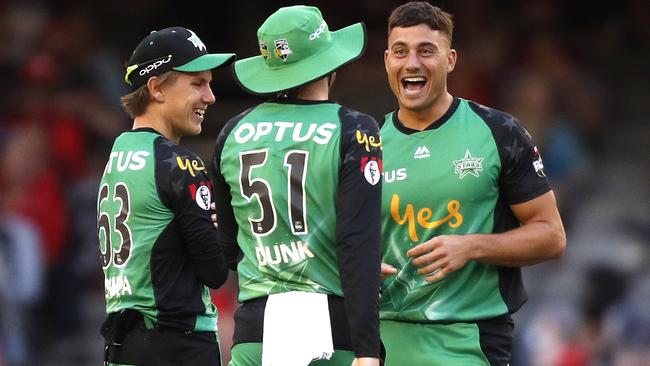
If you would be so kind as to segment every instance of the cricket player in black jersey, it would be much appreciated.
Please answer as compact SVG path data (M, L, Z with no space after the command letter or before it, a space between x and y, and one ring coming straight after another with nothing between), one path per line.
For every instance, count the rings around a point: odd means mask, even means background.
M206 168L198 156L178 144L182 136L199 134L207 107L216 101L209 84L212 80L211 69L230 64L235 54L208 54L205 45L193 31L182 27L173 27L150 33L141 41L129 59L125 79L133 91L122 98L122 104L134 120L133 129L120 135L115 141L100 184L98 203L98 233L104 275L107 318L101 330L105 338L105 364L117 365L221 365L217 328L217 309L211 302L208 288L218 288L226 280L228 271L222 249L217 240L217 233L210 220L211 189Z
M382 271L387 277L384 281L380 308L382 338L387 350L386 365L509 365L513 324L510 315L521 307L526 299L519 267L559 257L565 249L565 235L553 193L544 174L542 160L528 133L513 116L452 95L447 90L447 77L454 67L458 53L451 47L453 23L450 15L425 2L409 2L395 9L389 19L385 65L390 86L398 101L399 109L387 115L381 131L384 144L384 183L382 197Z
M380 354L378 311L380 248L381 143L375 119L328 99L337 69L361 56L365 47L365 29L362 22L331 32L317 7L293 6L280 9L270 16L257 31L260 55L234 64L235 77L248 92L276 96L240 114L227 123L217 139L212 169L219 231L231 268L238 271L240 308L236 311L231 366L256 365L378 365Z

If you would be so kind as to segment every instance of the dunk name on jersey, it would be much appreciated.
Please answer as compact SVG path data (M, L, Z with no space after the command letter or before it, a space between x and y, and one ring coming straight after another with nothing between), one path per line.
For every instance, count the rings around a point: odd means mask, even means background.
M265 246L261 245L256 247L255 250L259 266L273 265L280 264L280 263L293 264L301 262L306 258L314 258L315 256L308 247L307 243L297 240L299 241L293 241L288 244L282 243L271 246Z

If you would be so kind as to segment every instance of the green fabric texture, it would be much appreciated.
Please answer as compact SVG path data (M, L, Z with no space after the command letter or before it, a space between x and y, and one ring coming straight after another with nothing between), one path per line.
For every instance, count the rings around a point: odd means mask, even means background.
M318 8L300 5L281 8L270 16L260 27L257 32L260 55L240 60L234 63L235 76L243 87L254 93L261 94L275 93L300 86L319 79L361 56L365 49L366 37L365 28L362 23L356 23L336 31L330 31Z
M448 322L491 318L509 312L500 292L498 267L471 260L462 268L433 283L425 282L425 276L418 274L406 252L413 247L438 235L457 235L493 232L494 210L499 194L499 178L501 163L495 141L489 128L469 107L467 101L463 100L453 114L440 128L408 134L403 133L394 126L392 113L388 115L382 128L384 181L382 193L382 261L397 268L398 274L385 279L380 304L380 318L413 322ZM477 161L475 166L462 166L461 161Z
M150 255L153 245L163 230L175 216L159 199L154 173L155 163L153 146L154 140L160 136L149 132L125 132L116 139L111 153L116 157L107 164L100 186L100 199L98 203L100 228L99 233L100 251L110 258L104 266L106 309L107 313L117 312L123 309L134 309L139 311L147 318L155 323L158 311L155 302L151 276ZM120 251L123 239L121 231L130 232L130 243L132 252L138 251L139 255L130 255L125 263L114 263L115 252ZM133 162L138 158L142 159L142 167L131 164L135 169L118 168L120 162L129 161L130 156ZM122 212L127 212L128 216L122 225L117 225ZM129 207L145 207L148 209L126 210L124 206L127 201ZM109 223L108 227L101 225L104 221ZM109 242L111 247L107 248Z
M336 201L340 164L340 122L338 114L341 105L327 102L319 105L294 105L263 102L240 121L226 140L221 158L221 171L231 189L232 203L239 228L237 241L244 255L237 268L241 302L275 293L299 291L342 295L336 252ZM302 202L293 201L289 192L301 188L304 193ZM271 123L279 114L284 121ZM301 207L299 214L290 207Z
M154 142L161 135L146 131L130 131L122 134L116 139L100 184L100 197L98 201L99 247L103 261L105 287L106 313L113 313L125 309L133 309L142 313L146 326L150 329L156 326L159 314L154 292L151 261L153 247L161 234L174 218L174 213L161 200L156 182L155 170L156 165ZM202 297L206 312L196 317L195 331L215 331L217 321L217 309L211 301L208 288L204 287ZM128 252L124 242L128 233Z
M382 320L381 325L382 340L386 349L386 366L417 365L452 365L475 366L489 366L489 362L481 350L477 325L472 323L434 324L420 324Z

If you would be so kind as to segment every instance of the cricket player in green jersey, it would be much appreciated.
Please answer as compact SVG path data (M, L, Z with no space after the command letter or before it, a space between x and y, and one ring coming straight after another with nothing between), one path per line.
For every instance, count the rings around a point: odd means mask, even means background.
M388 22L388 48L385 52L385 65L390 86L398 101L399 109L387 115L381 131L383 141L382 246L382 273L385 277L380 303L381 333L387 352L386 365L509 365L513 325L510 314L518 310L526 300L519 267L560 257L565 248L565 235L553 193L545 176L541 158L528 133L513 116L452 95L447 90L447 77L456 64L457 52L451 48L453 23L449 14L425 2L409 2L393 10Z
M100 184L98 202L98 231L101 259L105 277L105 291L107 318L101 330L105 338L104 363L114 365L221 365L217 329L217 310L210 300L209 289L221 286L227 277L228 270L223 252L217 240L217 233L210 220L211 187L205 166L198 156L178 144L182 136L199 134L207 107L216 101L209 84L212 80L211 69L230 64L235 54L208 54L204 44L194 32L182 27L173 27L150 33L140 42L129 59L125 79L133 91L122 98L122 104L134 120L132 130L122 133L115 141Z
M380 269L381 144L377 123L370 117L328 99L336 70L362 56L366 41L364 24L357 23L336 31L330 31L319 10L313 7L293 6L279 9L262 24L257 32L260 55L235 62L235 77L248 92L275 96L231 119L219 135L212 164L219 233L231 267L238 272L240 308L236 311L231 366L254 365L304 366L309 365L379 365L380 351L378 304Z

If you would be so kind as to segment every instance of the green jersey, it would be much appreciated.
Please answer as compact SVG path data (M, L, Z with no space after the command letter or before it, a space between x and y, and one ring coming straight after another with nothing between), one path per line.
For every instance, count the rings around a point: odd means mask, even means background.
M455 98L448 112L424 131L411 130L402 125L395 112L388 114L381 131L384 144L384 183L382 195L382 261L398 268L398 275L385 279L380 306L380 318L412 322L443 322L466 321L490 318L516 311L526 300L519 268L501 267L470 260L465 266L434 283L427 283L406 254L409 249L436 236L502 232L518 227L519 223L510 209L510 205L525 202L550 190L537 149L532 144L528 134L514 117L466 100Z
M381 151L378 127L373 118L330 101L309 101L277 99L259 105L229 121L217 140L213 162L215 191L220 235L232 267L237 269L239 284L239 301L244 302L261 299L271 294L292 291L315 292L344 298L344 310L355 347L362 354L376 354L378 347L377 297L379 289L381 169ZM243 319L235 325L237 330L244 325ZM236 329L235 343L242 338ZM333 323L333 332L343 328Z
M190 331L216 331L217 309L211 302L206 284L216 288L225 281L227 270L221 249L217 242L216 232L210 220L211 190L206 170L199 157L165 138L152 129L137 129L122 134L116 139L100 184L98 203L98 231L101 259L105 277L106 313L118 312L123 309L133 309L141 312L148 327L161 326Z

